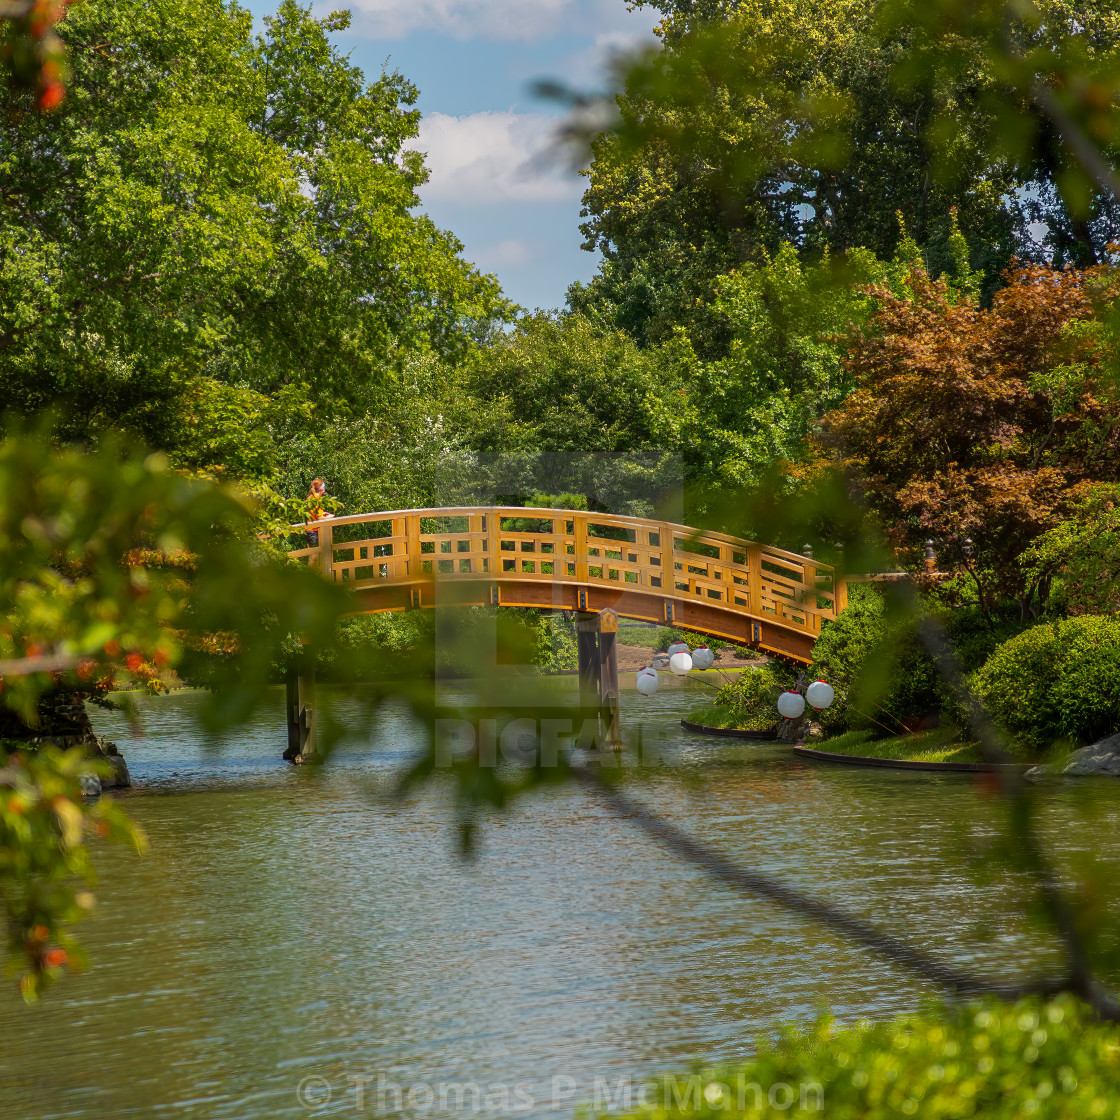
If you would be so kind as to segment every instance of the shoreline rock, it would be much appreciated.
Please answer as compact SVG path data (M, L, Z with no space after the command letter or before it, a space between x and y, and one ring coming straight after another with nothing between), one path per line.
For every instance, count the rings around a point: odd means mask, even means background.
M131 782L128 768L115 743L92 735L52 735L48 734L28 739L27 743L32 746L45 745L52 745L64 750L83 748L97 760L108 763L112 770L112 774L99 778L100 790L126 788L130 788Z
M1098 775L1120 777L1120 733L1116 733L1088 746L1074 750L1060 766L1044 765L1037 766L1026 772L1029 779L1052 775L1071 776L1094 776Z

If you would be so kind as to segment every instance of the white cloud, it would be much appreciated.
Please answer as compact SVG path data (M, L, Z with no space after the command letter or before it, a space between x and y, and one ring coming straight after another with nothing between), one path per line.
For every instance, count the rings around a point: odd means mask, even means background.
M612 64L616 59L631 56L644 49L656 46L658 42L651 29L632 25L628 28L597 33L586 47L568 54L559 61L559 71L568 85L578 88L585 86L600 87L612 68Z
M557 119L541 113L482 112L460 117L434 112L423 118L415 148L426 153L426 161L431 173L430 182L421 189L422 198L469 204L511 202L552 202L578 198L584 189L581 180L570 171L555 143Z
M351 0L356 29L366 34L387 39L400 38L413 31L434 30L462 39L478 37L501 40L537 41L548 36L570 22L579 7L578 0Z
M636 25L651 26L659 16L655 11L628 12L625 0L350 0L348 7L353 11L355 31L381 39L398 39L416 31L435 31L461 39L479 38L503 41L540 41L558 33L572 33L591 36L620 32L631 36ZM315 4L324 11L332 9L332 1Z
M533 261L536 255L526 240L518 238L509 238L492 245L484 246L470 253L470 258L482 271L487 272L523 267Z

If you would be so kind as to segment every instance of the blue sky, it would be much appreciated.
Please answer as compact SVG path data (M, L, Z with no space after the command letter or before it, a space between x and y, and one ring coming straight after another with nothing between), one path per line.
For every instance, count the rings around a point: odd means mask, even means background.
M629 13L625 0L349 0L314 5L317 16L347 6L353 13L352 27L335 39L372 79L383 67L399 70L419 87L423 119L417 147L427 153L431 180L421 193L423 209L464 243L464 256L486 271L496 273L508 297L529 309L561 307L569 282L591 278L599 256L580 250L579 215L583 181L560 160L548 158L561 108L533 97L529 86L536 78L559 78L579 89L601 89L609 55L650 42L658 13L651 8ZM251 0L257 18L274 8L265 0Z

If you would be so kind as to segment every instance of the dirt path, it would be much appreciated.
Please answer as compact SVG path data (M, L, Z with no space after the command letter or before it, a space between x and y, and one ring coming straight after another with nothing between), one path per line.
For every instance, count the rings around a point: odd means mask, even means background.
M651 664L655 654L652 647L630 645L619 643L617 647L619 671L635 671L643 666ZM767 659L760 655L744 659L737 656L733 648L716 651L716 660L712 669L732 669L750 666L759 666L767 663Z

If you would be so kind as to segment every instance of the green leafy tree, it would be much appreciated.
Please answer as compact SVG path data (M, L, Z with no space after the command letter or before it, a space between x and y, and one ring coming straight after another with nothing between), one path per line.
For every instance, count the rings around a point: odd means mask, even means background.
M644 343L664 339L683 323L701 355L720 356L724 340L710 311L714 279L789 242L814 251L865 248L887 260L900 240L895 214L901 211L933 277L952 267L953 209L990 295L1012 257L1084 266L1098 263L1120 227L1120 212L1109 190L1085 175L1044 104L1067 87L1062 74L1081 73L1093 91L1084 95L1088 134L1109 145L1114 127L1100 110L1111 101L1108 68L1120 44L1120 20L1110 4L1044 0L1007 11L1000 2L966 6L865 0L682 3L655 3L666 15L658 31L664 46L626 69L617 126L594 137L583 228L586 247L602 249L605 264L590 285L572 288L571 306L629 330Z
M711 311L720 320L726 355L710 363L695 359L689 386L687 421L682 425L681 446L690 485L726 491L757 485L774 463L801 459L805 440L825 413L840 404L855 385L844 361L850 332L864 323L874 307L867 287L877 284L900 288L911 266L905 259L885 265L863 249L812 264L787 243L771 258L736 269L715 281Z
M1120 487L1101 485L1087 488L1074 504L1071 514L1035 540L1023 553L1024 568L1028 578L1036 580L1045 587L1052 609L1075 615L1112 613L1120 610Z
M404 147L416 135L415 88L395 73L368 83L329 41L349 18L338 13L319 20L288 0L255 39L249 12L223 0L112 3L92 0L70 9L57 30L68 48L73 73L66 102L51 115L20 111L16 92L0 122L0 175L5 187L0 223L0 399L5 410L32 412L62 401L64 434L85 438L96 431L129 428L171 451L180 435L189 441L186 457L209 454L190 445L190 405L201 396L217 406L261 411L254 397L233 404L239 391L303 393L323 410L340 409L415 352L456 354L472 345L476 325L505 312L496 283L459 258L460 243L414 211L425 174L421 155Z
M889 260L901 240L896 214L901 212L936 275L950 265L954 206L965 235L976 248L974 264L995 280L1017 245L1018 213L1009 208L1015 185L1012 165L971 148L967 130L958 135L953 161L939 161L925 136L937 116L951 105L964 126L981 111L976 91L995 80L986 72L936 89L902 89L891 82L895 67L912 47L913 36L902 32L887 37L876 24L876 3L837 1L823 5L787 0L779 4L726 5L698 20L694 10L668 16L660 28L663 50L630 70L620 100L621 124L594 139L583 229L587 246L601 249L607 262L588 289L573 291L573 306L597 305L646 342L665 338L676 324L684 324L704 356L721 355L724 339L709 313L714 278L791 243L814 251L865 248Z
M68 964L80 961L65 927L85 909L78 894L93 874L84 845L87 830L124 837L131 834L125 818L110 806L89 813L81 807L80 771L100 769L84 748L94 740L82 701L131 685L157 684L171 671L205 677L214 687L198 711L209 727L227 727L246 718L261 700L285 642L316 647L330 644L347 596L315 573L278 557L257 541L255 513L240 494L170 471L166 456L136 454L108 441L95 455L76 449L56 450L43 432L30 432L0 441L0 746L6 762L0 782L0 896L11 954L24 965L24 995L31 999ZM46 748L76 743L79 748L64 752Z
M521 319L513 332L500 337L464 367L460 386L470 404L469 412L459 411L463 443L479 453L484 469L490 471L496 493L520 500L543 490L584 494L590 508L649 515L659 503L659 495L680 488L681 471L677 456L686 390L679 355L672 349L642 351L624 331L602 331L579 315L556 317L541 313Z
M1086 482L1115 481L1120 470L1120 411L1108 381L1109 313L1116 280L1110 270L1083 272L1036 267L1015 272L987 310L952 294L943 282L932 282L921 268L912 272L903 295L879 291L875 316L852 346L848 370L859 386L823 423L817 446L825 461L848 469L900 553L917 567L927 537L940 541L940 563L963 570L963 578L944 589L961 601L974 601L994 625L1000 601L1014 600L1023 619L1045 606L1049 583L1041 570L1030 576L1022 560L1025 549L1066 515Z

